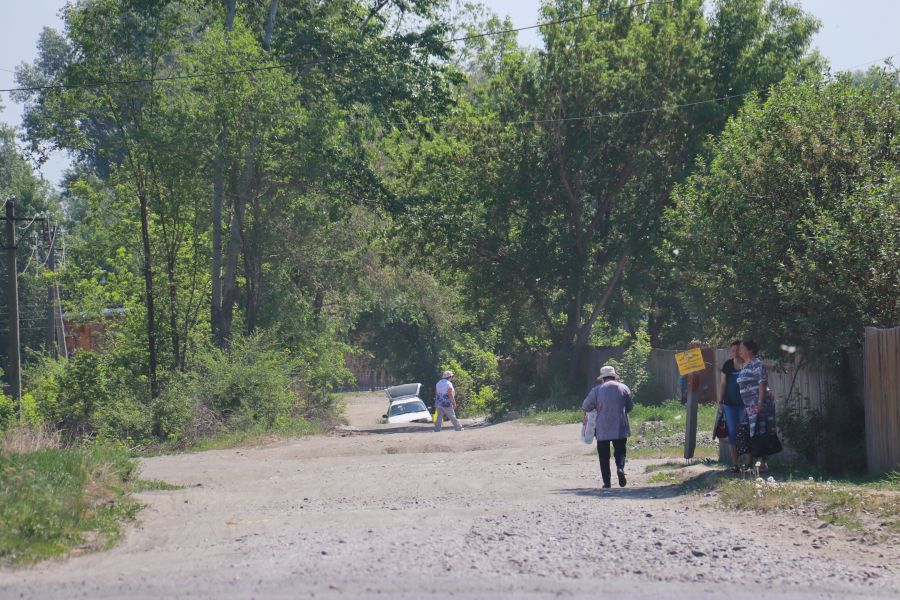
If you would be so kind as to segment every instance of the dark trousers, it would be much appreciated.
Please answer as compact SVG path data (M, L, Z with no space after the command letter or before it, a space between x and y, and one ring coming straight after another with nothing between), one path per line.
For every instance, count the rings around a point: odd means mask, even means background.
M617 469L624 469L626 454L626 438L612 440L598 440L597 447L600 465L601 473L604 485L610 485L611 481L610 458L610 442L612 442L614 456Z

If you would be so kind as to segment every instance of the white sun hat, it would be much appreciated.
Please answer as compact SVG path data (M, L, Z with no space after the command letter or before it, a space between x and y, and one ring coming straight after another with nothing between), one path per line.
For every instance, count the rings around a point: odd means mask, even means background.
M613 366L605 365L600 369L600 374L597 379L600 380L611 377L614 378L618 377L615 370Z

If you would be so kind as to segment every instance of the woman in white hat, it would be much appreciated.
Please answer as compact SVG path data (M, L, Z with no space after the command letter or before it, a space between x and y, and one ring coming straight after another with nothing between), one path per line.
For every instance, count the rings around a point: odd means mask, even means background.
M455 412L457 404L455 394L455 388L451 381L454 375L453 371L449 370L445 370L442 375L442 379L436 384L435 395L435 409L436 413L435 418L434 431L438 433L441 429L442 423L444 417L449 418L457 432L463 429L456 416Z
M592 410L597 410L595 434L604 489L611 487L610 453L610 443L612 443L617 472L618 482L621 488L627 484L624 470L626 455L626 441L631 433L627 414L633 409L632 393L628 387L619 381L614 367L607 365L602 367L598 379L601 383L595 386L584 400L582 407L584 412L583 423L587 423L587 413Z

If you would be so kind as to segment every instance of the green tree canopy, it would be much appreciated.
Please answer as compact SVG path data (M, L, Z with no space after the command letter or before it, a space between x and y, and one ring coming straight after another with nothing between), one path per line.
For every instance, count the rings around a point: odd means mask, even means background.
M407 223L424 236L419 246L438 263L460 275L473 306L479 306L505 329L505 339L520 349L544 345L567 360L570 384L581 380L583 350L593 342L597 324L622 314L621 305L646 301L629 293L652 293L652 286L622 283L648 280L661 212L669 204L671 188L688 174L708 135L717 132L739 105L731 96L753 89L763 94L791 68L806 68L805 53L818 22L786 2L723 0L707 18L699 1L630 4L622 1L557 0L543 4L544 18L564 22L541 28L546 48L537 52L490 47L500 65L484 84L473 88L471 104L462 105L454 118L430 137L394 146L392 177L397 189L411 199ZM742 35L724 42L731 29L741 29Z
M900 320L900 89L896 68L876 69L859 82L846 73L833 80L799 81L794 77L777 86L766 100L751 99L715 142L710 160L698 163L698 170L679 191L670 217L679 234L672 242L680 251L681 265L696 285L694 311L706 319L708 329L718 331L721 337L752 336L770 353L777 356L782 346L796 346L811 360L828 360L835 352L858 345L864 326L895 326Z

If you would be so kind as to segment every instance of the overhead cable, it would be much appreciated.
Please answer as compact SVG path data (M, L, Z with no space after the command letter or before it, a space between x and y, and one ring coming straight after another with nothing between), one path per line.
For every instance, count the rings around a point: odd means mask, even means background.
M318 59L301 63L296 65L292 63L263 65L251 67L156 77L88 82L83 83L61 84L0 89L0 92L31 92L55 89L72 89L141 84L189 79L198 79L283 69L293 66L301 71L314 65L333 63L347 55L337 57ZM622 12L653 5L673 5L676 0L654 0L597 12L585 13L518 28L484 32L450 39L442 42L446 45L481 38L518 32L590 18L608 16L614 12ZM424 43L410 45L410 50L423 49Z

